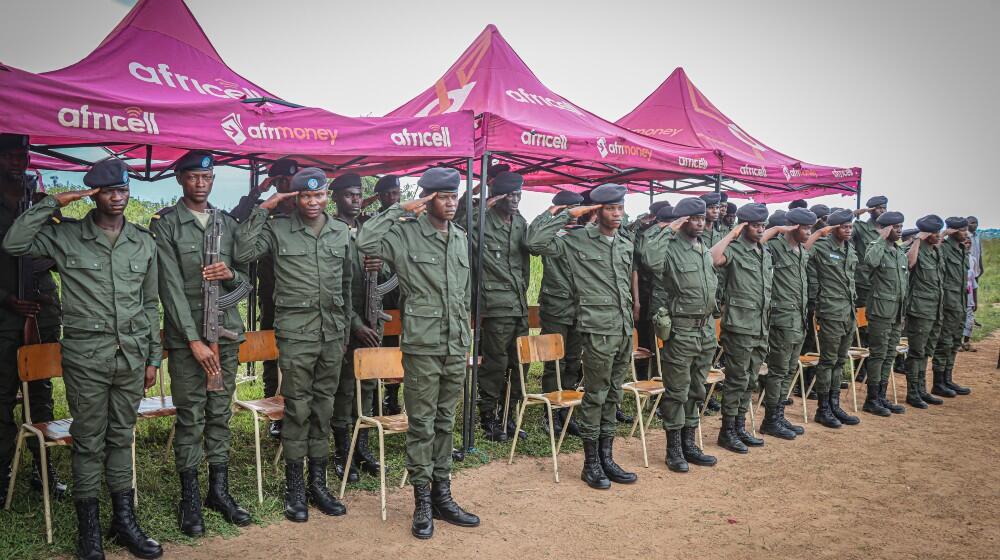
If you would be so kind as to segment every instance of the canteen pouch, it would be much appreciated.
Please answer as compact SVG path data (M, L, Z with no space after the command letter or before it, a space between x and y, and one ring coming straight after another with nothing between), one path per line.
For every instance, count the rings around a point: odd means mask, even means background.
M660 307L654 315L652 321L656 336L663 341L667 341L670 335L672 323L668 312L664 307Z

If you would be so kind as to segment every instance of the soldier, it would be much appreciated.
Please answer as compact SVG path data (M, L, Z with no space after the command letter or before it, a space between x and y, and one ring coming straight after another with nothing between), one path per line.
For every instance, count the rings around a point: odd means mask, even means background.
M718 438L719 446L736 453L748 453L748 446L762 446L765 442L746 431L745 416L750 406L758 372L767 352L768 344L769 315L773 280L773 266L770 252L761 242L769 212L763 204L746 204L737 211L738 225L711 248L714 267L721 271L726 284L722 291L725 295L721 326L720 342L726 350L727 360L725 368L726 375L722 391L722 405L723 419Z
M971 346L972 331L977 324L975 318L978 307L979 298L978 293L978 282L984 271L984 265L982 255L981 237L978 233L979 219L975 216L968 216L966 219L968 223L969 255L969 280L971 293L968 301L966 317L963 333L962 351L976 352L977 350Z
M736 209L733 204L732 219L727 220L730 215L730 206L728 194L724 192L720 192L720 202L718 218L715 223L715 227L724 235L731 231L735 222L735 215Z
M700 197L706 204L706 220L705 229L702 235L704 244L710 249L723 238L725 234L716 225L719 220L721 199L721 194L713 192L701 195ZM720 284L720 290L724 288Z
M434 517L462 527L478 527L480 518L463 510L452 498L450 485L455 411L462 394L471 334L468 321L471 297L471 280L466 233L452 222L458 206L457 193L461 178L457 170L437 167L425 172L418 181L421 198L394 205L367 223L358 237L360 253L384 259L398 275L404 304L401 347L405 380L403 390L409 424L406 439L406 465L414 492L415 505L411 533L419 539L432 538ZM413 212L418 218L404 221L399 220L406 212Z
M772 214L768 217L766 225L766 229L770 229L776 227L782 227L787 226L786 211L778 209Z
M401 201L401 190L399 177L395 175L384 175L378 179L374 187L374 194L380 204L380 213ZM402 410L399 404L399 392L400 384L396 383L384 384L383 412L388 415L400 414ZM399 297L400 291L398 287L383 295L382 301L383 311L399 310ZM382 336L380 345L388 347L399 347L399 335ZM387 280L386 272L391 272L386 265L379 277L380 282ZM373 216L362 215L358 221L363 224Z
M854 282L857 257L850 242L854 217L852 211L842 210L830 214L827 221L829 226L836 226L831 230L823 229L830 234L815 243L810 256L808 270L809 307L813 310L818 324L820 344L820 357L815 369L815 388L818 402L815 421L829 428L839 428L842 424L853 425L860 423L858 418L848 414L840 408L840 384L855 328L855 291Z
M627 484L637 481L635 474L623 470L613 459L613 441L617 426L616 409L622 398L621 385L630 366L632 348L633 306L631 283L633 243L618 232L624 212L625 186L606 184L593 190L590 195L593 205L577 207L567 210L559 206L552 206L533 221L527 238L531 253L552 256L562 256L568 262L577 312L577 321L583 337L583 353L584 397L579 409L579 427L584 446L585 458L581 479L592 488L609 489L612 482ZM571 220L592 212L597 214L596 222L559 237L558 233Z
M377 380L362 381L362 410L356 410L354 363L354 349L380 346L384 321L380 319L373 325L369 326L364 315L366 307L366 276L371 272L388 280L388 270L383 270L382 262L377 257L364 257L358 253L356 245L357 233L360 227L359 216L362 203L362 183L360 175L347 173L333 180L330 187L336 207L336 219L347 225L351 234L353 264L351 334L344 358L335 399L332 423L335 445L334 464L338 479L343 477L354 424L358 415L373 416L375 394L377 387ZM358 470L377 476L379 472L379 462L372 456L368 446L368 430L361 430L358 434L353 463L348 470L348 481L354 482L359 479Z
M326 515L344 515L347 509L329 491L326 483L331 419L351 316L352 257L349 230L343 222L331 218L324 212L329 200L325 173L317 168L304 168L293 176L289 192L275 194L252 211L250 218L238 228L235 259L236 263L247 263L270 255L274 264L275 335L277 339L285 412L281 435L285 459L285 518L295 522L307 522L306 490L303 475L303 459L309 458L308 501ZM294 197L294 212L267 216L282 201Z
M705 383L717 346L712 317L716 310L717 279L709 250L701 240L705 224L705 203L701 198L691 197L681 200L672 210L673 221L668 227L661 221L662 236L648 243L644 256L656 270L656 290L662 293L663 304L671 320L670 335L662 351L664 396L659 407L667 439L665 462L672 472L688 472L688 462L702 466L715 466L717 458L705 454L698 448L695 434L700 420L699 402L706 398ZM657 252L661 262L654 260Z
M965 244L968 234L968 220L963 217L950 217L945 220L945 237L939 248L941 256L942 311L940 333L933 354L933 379L932 394L951 398L957 395L968 395L972 390L954 383L952 378L956 355L962 343L962 335L967 309L969 258Z
M58 342L61 322L57 287L50 271L51 261L24 262L24 266L32 266L35 292L25 292L28 299L19 299L19 270L18 259L0 249L0 363L0 474L0 496L6 496L18 427L14 414L17 394L21 386L18 375L17 350L25 341L25 325L28 318L33 317L37 326L38 342ZM29 161L27 136L16 134L0 134L0 240L4 236L18 215L19 207L29 190L24 187L30 179L25 174ZM54 420L51 380L39 380L28 383L32 420L37 423ZM51 463L51 456L47 455L48 486L54 498L60 499L68 488L59 478ZM28 438L28 445L34 458L32 485L39 492L42 488L40 457L36 438Z
M176 204L162 209L152 216L150 228L156 240L159 278L159 291L164 311L164 344L169 353L171 391L176 408L175 465L180 478L181 499L178 505L178 524L181 531L192 538L204 534L198 474L202 459L207 456L209 467L209 493L204 505L219 512L227 522L240 526L248 525L251 520L249 513L237 504L228 490L228 470L231 435L229 425L238 361L239 342L243 341L243 323L236 304L224 311L222 328L238 335L234 341L219 337L218 354L204 341L202 281L219 281L220 296L236 291L249 292L249 265L234 267L232 260L237 222L225 213L221 215L223 234L219 248L219 262L206 266L204 262L205 229L212 217L207 211L213 208L208 201L214 182L214 160L210 153L193 151L174 162L175 176L184 193ZM222 376L223 391L210 391L205 387L208 374Z
M229 214L240 223L247 221L253 208L260 203L261 194L274 186L277 193L289 193L291 179L299 169L297 162L289 158L282 158L273 162L268 171L268 176L259 187L252 186L249 194L241 198L236 207ZM274 263L270 256L264 256L256 264L256 298L259 309L259 329L270 330L274 328ZM274 397L278 391L278 360L264 361L262 377L264 388L264 398ZM294 200L284 200L269 212L273 215L281 213L289 213L294 211ZM281 438L282 419L270 421L268 428L269 435L274 438Z
M928 404L943 404L942 400L926 392L926 370L928 359L932 353L940 332L943 293L942 278L943 263L940 253L940 232L944 226L944 221L936 215L928 215L917 220L916 225L920 232L912 240L906 255L910 271L905 330L909 347L906 360L907 380L907 403L915 408L926 409Z
M805 337L808 293L807 266L811 247L819 237L819 233L811 233L816 221L816 215L800 206L787 212L785 216L787 225L769 228L762 237L771 254L774 268L772 296L769 314L768 348L766 358L768 370L764 380L764 394L765 416L760 427L760 433L790 440L804 433L804 428L790 423L784 416L785 400L793 374L797 369L802 345Z
M139 527L135 513L131 450L137 409L144 390L154 383L162 355L157 297L157 269L155 241L148 230L125 220L124 213L129 197L129 179L126 164L114 158L97 162L83 178L90 190L65 192L46 197L19 217L8 231L2 246L7 253L54 259L63 287L63 313L62 366L70 412L74 420L70 428L74 484L73 491L78 523L77 555L81 558L103 558L98 499L101 475L105 475L112 502L113 512L109 536L139 558L159 558L163 549ZM78 222L48 223L58 208L89 195L97 206Z
M867 213L871 217L866 221L856 220L852 232L852 245L859 259L863 259L869 245L879 238L877 220L879 216L886 212L887 196L876 196L868 199L864 207L854 211L854 215L858 217ZM866 305L871 287L870 282L870 272L862 260L856 270L855 274L856 290L856 307L862 307Z
M564 340L564 357L560 362L559 367L561 386L565 388L576 388L580 382L582 337L578 327L571 281L569 277L570 269L564 255L542 255L543 272L538 300L541 326L541 334L559 334ZM553 197L552 206L578 207L584 200L582 196L571 191L561 191ZM542 376L542 391L549 392L557 390L556 371L554 362L545 362ZM554 411L553 426L557 434L562 432L568 409L561 408ZM579 427L575 418L571 418L566 432L579 438ZM557 235L563 236L579 226L567 224ZM544 414L541 419L543 430L547 431L549 426Z
M866 313L868 320L868 338L870 345L870 355L868 359L867 397L863 407L865 412L884 417L905 412L905 408L890 402L886 399L886 392L898 343L905 310L905 301L908 288L908 269L905 251L897 245L905 216L898 212L884 212L876 220L879 238L869 243L864 256L864 261L870 275L869 299L866 303Z
M637 233L633 239L635 249L633 259L635 264L633 272L633 298L638 309L634 314L637 319L635 325L638 336L638 346L655 351L656 343L651 320L657 309L650 306L654 286L652 269L644 265L641 257L647 240L650 236L660 232L660 228L654 226L658 220L657 215L661 208L670 206L668 201L658 201L650 204L648 219L640 219L644 224L637 229ZM643 380L648 379L652 364L652 359L636 360L635 364L637 377Z
M788 210L790 211L797 208L808 209L808 203L803 199L795 199L790 202L788 206Z
M725 215L722 220L725 227L730 230L733 228L736 222L736 216L737 208L736 204L727 201L726 206L727 210Z

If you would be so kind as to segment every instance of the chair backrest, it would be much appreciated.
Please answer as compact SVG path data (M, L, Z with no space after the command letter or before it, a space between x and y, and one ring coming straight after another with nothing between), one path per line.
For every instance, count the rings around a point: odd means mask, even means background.
M274 330L263 330L261 331L247 331L245 334L245 341L240 344L238 358L240 363L259 362L266 361L277 360L279 355Z
M383 336L400 336L402 331L401 318L399 310L383 310L393 318L383 325Z
M17 354L18 371L20 379L25 382L49 379L62 376L61 347L60 343L45 343L41 344L25 345L19 348Z
M529 364L535 362L544 362L557 360L561 360L565 354L563 337L559 334L544 334L546 335L524 336L518 337L517 341L518 359L521 364Z
M529 329L540 329L541 327L540 309L539 306L528 306L528 325Z
M398 379L403 378L402 353L399 347L377 347L375 348L359 348L354 350L354 371L357 381L375 379Z

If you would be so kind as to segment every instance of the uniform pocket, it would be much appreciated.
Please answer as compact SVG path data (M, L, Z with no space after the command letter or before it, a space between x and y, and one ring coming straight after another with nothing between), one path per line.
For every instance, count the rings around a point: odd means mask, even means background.
M441 343L441 323L444 311L438 306L407 303L403 312L403 342L410 345L423 346L435 345Z

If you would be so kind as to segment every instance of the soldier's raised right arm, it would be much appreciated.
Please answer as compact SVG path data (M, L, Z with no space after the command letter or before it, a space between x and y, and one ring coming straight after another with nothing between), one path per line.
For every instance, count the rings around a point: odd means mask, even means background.
M358 250L363 254L380 258L394 268L397 260L397 250L403 249L400 245L398 235L391 235L400 218L404 216L406 212L398 202L366 222L359 232L357 239Z
M551 209L538 215L529 226L527 236L528 251L535 255L550 256L555 256L561 253L561 244L555 242L559 231L568 223L571 217L569 212L564 210L553 215Z
M886 248L886 242L881 238L869 243L869 244L864 255L864 264L873 269L878 268L880 264Z
M239 264L250 263L271 252L272 248L270 231L264 231L268 218L268 211L259 206L252 210L249 219L239 225L236 231L234 247L234 262Z
M14 256L20 256L30 254L37 257L54 257L56 252L55 245L55 226L50 223L50 218L58 210L59 204L53 196L47 196L26 211L14 221L3 240L3 250Z

